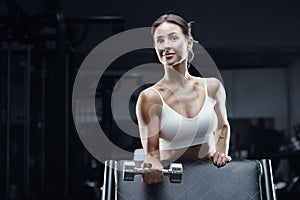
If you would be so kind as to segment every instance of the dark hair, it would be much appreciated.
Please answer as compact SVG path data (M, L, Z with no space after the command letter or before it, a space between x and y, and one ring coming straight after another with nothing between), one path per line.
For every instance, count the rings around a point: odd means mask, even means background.
M172 23L178 25L181 29L184 35L192 37L191 32L191 22L189 22L189 23L180 16L175 14L165 14L161 16L152 24L152 26L151 33L153 37L155 32L155 31L158 26L164 22L167 22Z

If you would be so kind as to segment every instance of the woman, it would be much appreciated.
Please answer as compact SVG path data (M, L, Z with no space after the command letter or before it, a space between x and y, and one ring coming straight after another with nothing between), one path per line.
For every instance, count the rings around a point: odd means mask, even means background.
M154 41L155 50L160 61L163 64L165 73L162 79L158 81L155 85L142 91L139 96L136 110L142 144L145 152L145 159L142 165L145 171L142 175L143 181L150 184L161 182L164 177L162 171L163 168L162 161L169 161L190 159L195 160L205 158L213 159L213 163L219 167L224 165L232 159L228 154L230 134L230 127L228 123L225 104L226 94L222 85L216 78L202 78L189 75L188 68L189 63L193 57L193 38L191 34L191 24L186 22L183 18L174 14L167 14L158 18L152 25L152 33Z

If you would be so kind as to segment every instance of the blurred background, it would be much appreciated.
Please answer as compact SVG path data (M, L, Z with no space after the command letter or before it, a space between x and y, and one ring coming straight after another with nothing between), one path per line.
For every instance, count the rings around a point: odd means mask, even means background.
M80 65L91 50L104 40L117 33L134 28L150 26L155 19L166 12L174 12L193 22L193 36L207 51L215 62L221 72L227 94L227 109L232 130L231 139L230 154L233 158L250 159L271 158L273 166L273 173L278 199L298 199L300 192L300 91L300 5L299 1L193 1L189 0L181 1L140 1L136 0L128 1L115 0L105 1L87 0L83 1L63 0L2 0L0 4L0 110L0 199L99 199L103 182L103 165L88 152L80 140L75 128L72 113L72 91L75 78ZM111 112L111 97L115 84L123 74L135 66L150 62L157 62L154 51L147 49L129 53L119 58L109 68L98 84L96 96L96 111L99 122L112 142L123 149L130 151L141 147L139 139L126 134L116 124ZM125 124L129 121L137 121L133 113L130 119L120 112L118 120ZM89 123L90 110L81 109L82 121ZM128 108L133 111L137 93L133 93ZM138 77L129 77L123 85L139 82Z

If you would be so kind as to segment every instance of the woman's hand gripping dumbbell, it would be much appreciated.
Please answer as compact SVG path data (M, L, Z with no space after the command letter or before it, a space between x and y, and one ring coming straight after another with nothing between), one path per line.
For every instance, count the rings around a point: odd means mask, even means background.
M124 161L123 172L123 180L126 181L133 181L135 175L141 174L144 176L150 175L151 177L151 173L161 173L162 175L162 179L157 181L149 182L146 183L154 183L161 182L163 179L163 175L168 176L169 176L170 182L173 183L180 183L182 178L182 176L183 168L181 163L172 163L170 164L170 168L168 169L155 170L151 169L152 165L148 163L147 166L142 167L144 168L139 168L135 167L135 162L133 161L126 161L125 163Z

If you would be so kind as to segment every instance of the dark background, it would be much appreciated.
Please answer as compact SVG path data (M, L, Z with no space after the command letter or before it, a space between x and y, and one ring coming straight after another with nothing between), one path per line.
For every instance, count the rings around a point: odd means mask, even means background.
M66 0L62 1L40 0L2 0L0 4L0 88L1 96L0 103L1 115L0 121L0 199L97 199L101 193L100 188L103 181L103 165L94 158L85 148L81 142L75 129L71 109L73 84L80 65L87 54L98 44L110 36L128 29L150 26L157 17L169 11L180 14L189 21L194 21L193 36L209 53L221 71L227 93L228 114L232 130L230 154L234 158L247 158L251 159L270 158L273 164L274 183L276 183L278 199L295 199L299 194L300 106L299 81L300 71L300 3L296 1L178 1L118 1L114 0L108 1L91 0L79 1ZM97 111L100 122L109 138L117 145L124 149L131 151L141 147L138 139L124 135L113 122L109 105L114 84L135 62L136 55L141 60L157 62L154 53L150 50L133 53L124 58L127 62L116 62L107 75L101 80L95 97L99 102ZM83 118L88 118L88 112L82 111Z

